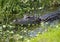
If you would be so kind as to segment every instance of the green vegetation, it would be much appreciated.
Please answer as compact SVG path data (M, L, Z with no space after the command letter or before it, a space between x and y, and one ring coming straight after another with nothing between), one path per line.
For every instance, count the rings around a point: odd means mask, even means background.
M59 26L53 29L49 29L48 32L46 32L42 34L38 34L38 36L33 38L31 38L30 42L60 42L59 38L60 40L60 26Z
M49 28L47 32L45 32L42 34L37 34L37 37L34 37L32 38L27 35L26 37L21 35L25 35L26 34L23 34L34 29L38 27L39 26L41 26L37 24L36 26L33 25L32 27L28 26L29 27L25 27L13 24L12 21L17 18L22 18L24 14L25 16L26 14L31 15L36 15L34 14L39 15L45 14L43 13L49 13L50 11L57 10L58 6L59 8L60 0L0 0L0 42L60 42L59 38L60 40L60 24L57 24L56 27L47 27ZM19 33L22 31L24 33ZM45 27L43 26L42 26L43 28ZM42 13L43 14L41 14L41 13ZM26 30L26 31L25 32L25 30Z

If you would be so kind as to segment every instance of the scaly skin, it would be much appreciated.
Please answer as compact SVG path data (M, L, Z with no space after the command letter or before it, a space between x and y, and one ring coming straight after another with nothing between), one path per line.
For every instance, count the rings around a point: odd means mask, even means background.
M50 21L51 22L55 20L60 19L60 11L55 11L57 12L54 12L47 14L44 15L39 17L31 16L25 16L24 18L20 19L15 19L13 22L13 23L18 24L22 26L24 25L25 26L31 25L34 24L34 25L38 24L42 21L46 22Z
M57 12L51 12L53 13L46 14L38 18L42 20L40 21L42 21L46 22L51 21L51 22L55 20L60 19L60 11L55 11Z

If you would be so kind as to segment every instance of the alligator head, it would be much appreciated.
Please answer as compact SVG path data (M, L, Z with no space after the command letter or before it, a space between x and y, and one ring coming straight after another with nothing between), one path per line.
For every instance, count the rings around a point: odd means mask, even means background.
M41 23L39 22L42 21L38 18L33 16L26 16L28 17L24 17L21 19L17 19L13 20L14 25L15 24L17 24L22 25L20 24L25 25L31 24L29 25Z

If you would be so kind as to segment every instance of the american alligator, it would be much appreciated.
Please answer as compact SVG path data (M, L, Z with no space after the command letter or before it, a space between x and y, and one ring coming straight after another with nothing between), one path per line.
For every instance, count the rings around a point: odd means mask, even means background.
M25 16L21 19L16 19L12 21L16 24L22 25L20 24L26 25L30 24L30 25L34 24L38 24L42 21L46 22L50 21L51 22L55 20L60 19L60 11L55 11L57 12L52 12L48 14L43 15L39 17L31 16Z

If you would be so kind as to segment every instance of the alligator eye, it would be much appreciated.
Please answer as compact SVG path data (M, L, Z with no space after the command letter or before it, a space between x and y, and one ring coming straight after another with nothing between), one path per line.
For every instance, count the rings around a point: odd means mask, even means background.
M40 18L39 21L42 21Z
M26 18L31 18L29 17L28 17Z
M26 17L26 19L30 18L31 17Z

